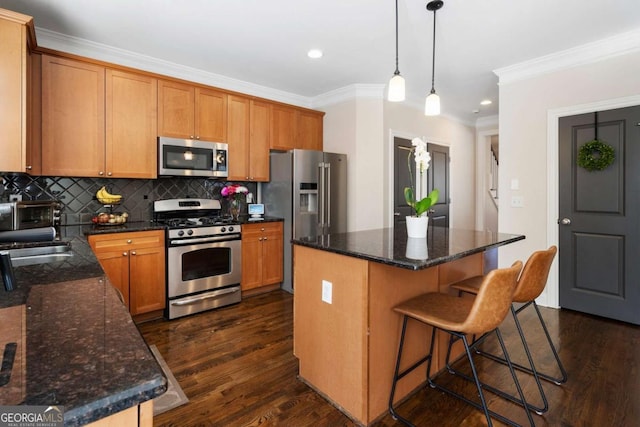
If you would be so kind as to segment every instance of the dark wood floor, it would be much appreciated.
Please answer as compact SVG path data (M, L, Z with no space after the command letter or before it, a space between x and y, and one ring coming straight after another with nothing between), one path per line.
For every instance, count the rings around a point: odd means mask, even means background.
M263 425L302 426L352 426L357 425L296 378L298 363L292 352L292 296L280 290L264 295L245 299L241 304L171 321L155 321L140 325L140 330L149 344L155 344L190 400L187 404L154 418L154 426L252 426ZM640 426L640 327L568 311L542 308L543 314L569 375L569 380L564 386L543 383L551 408L544 416L533 415L536 426ZM399 412L415 422L416 426L473 426L487 424L478 410L428 387L419 391L399 407ZM528 308L521 316L536 359L544 371L556 372L547 354L542 332L532 320L533 310ZM505 367L485 360L477 360L482 378L497 385L509 378ZM527 423L522 408L489 394L489 406L521 423ZM509 316L502 328L513 358L525 362ZM473 388L462 380L443 374L441 379L473 397ZM530 399L535 403L540 403L531 377L521 373L520 378ZM374 425L378 427L402 425L387 415ZM490 340L486 344L488 348L496 344Z

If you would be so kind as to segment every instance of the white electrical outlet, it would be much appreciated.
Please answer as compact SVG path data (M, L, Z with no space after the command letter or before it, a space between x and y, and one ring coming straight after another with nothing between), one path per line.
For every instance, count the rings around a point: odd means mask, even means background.
M322 282L322 301L328 303L328 304L332 304L332 283L328 281L324 280Z
M22 201L22 195L20 194L13 194L9 196L9 201L11 202L15 202Z
M524 197L522 196L512 196L511 199L511 207L522 208L524 207Z

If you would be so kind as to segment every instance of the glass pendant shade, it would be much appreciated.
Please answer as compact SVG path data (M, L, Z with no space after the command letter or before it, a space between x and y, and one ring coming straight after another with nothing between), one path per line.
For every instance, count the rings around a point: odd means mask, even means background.
M431 93L427 97L425 103L425 116L436 116L440 114L440 97L436 94L435 90L432 89Z
M405 100L405 81L403 77L398 73L391 78L389 83L388 90L388 101L393 102L400 102Z

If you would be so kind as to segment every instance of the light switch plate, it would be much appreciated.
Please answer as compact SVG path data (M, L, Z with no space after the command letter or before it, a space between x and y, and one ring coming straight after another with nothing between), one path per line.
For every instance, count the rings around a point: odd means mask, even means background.
M322 301L328 303L328 304L332 304L332 283L328 281L324 280L322 282Z
M524 207L524 197L522 196L512 196L511 199L511 207L522 208Z

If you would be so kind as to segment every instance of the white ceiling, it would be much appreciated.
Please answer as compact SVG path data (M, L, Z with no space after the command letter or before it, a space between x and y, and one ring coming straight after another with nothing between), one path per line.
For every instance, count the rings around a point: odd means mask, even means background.
M395 70L395 0L4 0L0 0L0 7L34 16L37 30L44 29L219 75L311 99L334 90L355 84L386 84ZM498 106L498 81L494 70L627 32L640 29L640 8L637 0L445 0L445 5L437 14L435 87L441 97L443 113L471 123L480 117L496 115ZM407 81L408 102L422 103L431 83L431 51L433 14L425 10L426 0L399 0L400 44L400 71ZM309 59L305 54L310 47L324 50L324 58L317 60ZM484 107L478 103L485 98L493 100L492 106Z

